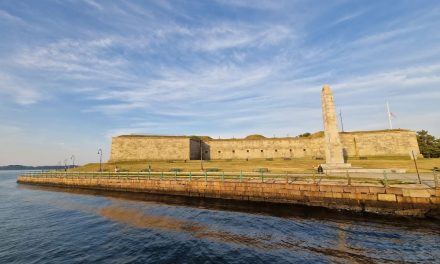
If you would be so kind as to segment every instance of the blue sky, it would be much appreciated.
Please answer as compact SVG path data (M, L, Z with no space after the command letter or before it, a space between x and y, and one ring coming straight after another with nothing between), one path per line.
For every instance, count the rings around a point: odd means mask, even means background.
M436 136L440 136L440 3L436 1L257 1L231 0L205 1L92 1L15 1L1 0L0 6L0 164L56 164L75 155L78 164L98 161L97 149L102 148L106 159L109 155L111 137L123 134L209 135L213 137L240 137L256 133L268 136L290 136L322 130L320 90L323 84L329 84L334 92L337 109L342 111L345 131L387 129L386 100L397 117L393 121L395 127L415 130L426 129Z

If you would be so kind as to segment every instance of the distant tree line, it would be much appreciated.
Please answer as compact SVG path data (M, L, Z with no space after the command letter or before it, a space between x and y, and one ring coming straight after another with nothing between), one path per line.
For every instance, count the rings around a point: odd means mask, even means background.
M417 139L420 151L421 154L426 158L436 158L440 157L440 138L436 138L428 133L428 131L424 130L420 130L422 131L417 131Z

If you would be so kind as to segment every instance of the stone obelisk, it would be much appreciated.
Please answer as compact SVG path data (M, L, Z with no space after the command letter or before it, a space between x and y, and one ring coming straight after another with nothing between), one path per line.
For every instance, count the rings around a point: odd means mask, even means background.
M321 98L322 102L322 106L324 129L324 135L325 141L324 143L326 159L326 164L321 165L327 169L333 168L343 168L350 167L350 164L344 163L343 151L342 146L339 135L337 124L337 117L335 107L334 98L331 90L328 85L324 85L322 89Z

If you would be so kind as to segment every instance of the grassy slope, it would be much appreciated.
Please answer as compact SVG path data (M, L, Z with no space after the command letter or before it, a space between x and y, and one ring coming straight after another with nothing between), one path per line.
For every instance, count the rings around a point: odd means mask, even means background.
M311 172L313 168L325 162L321 160L303 159L282 160L276 159L272 161L264 160L253 160L247 161L243 160L225 161L203 161L204 168L217 168L223 171L253 171L259 168L267 168L272 172ZM195 172L201 170L200 161L191 160L186 162L180 161L169 162L163 161L143 161L129 162L107 163L103 163L103 171L114 171L115 165L120 169L134 172L144 170L150 165L153 171L170 171L171 168L179 168L185 171L191 171ZM409 172L415 172L414 161L407 159L384 159L354 160L349 160L352 166L366 168L398 168L405 169ZM420 159L417 161L420 172L430 172L433 167L440 167L440 159ZM73 170L77 171L99 171L99 163L90 163Z

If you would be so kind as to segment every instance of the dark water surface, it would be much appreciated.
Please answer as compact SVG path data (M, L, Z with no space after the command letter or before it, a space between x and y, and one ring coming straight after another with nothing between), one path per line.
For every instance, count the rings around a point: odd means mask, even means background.
M0 175L0 263L405 263L440 263L440 223L426 220L408 220L350 215L311 208L203 200L160 196L133 195L30 186L16 184L17 171L2 171Z

